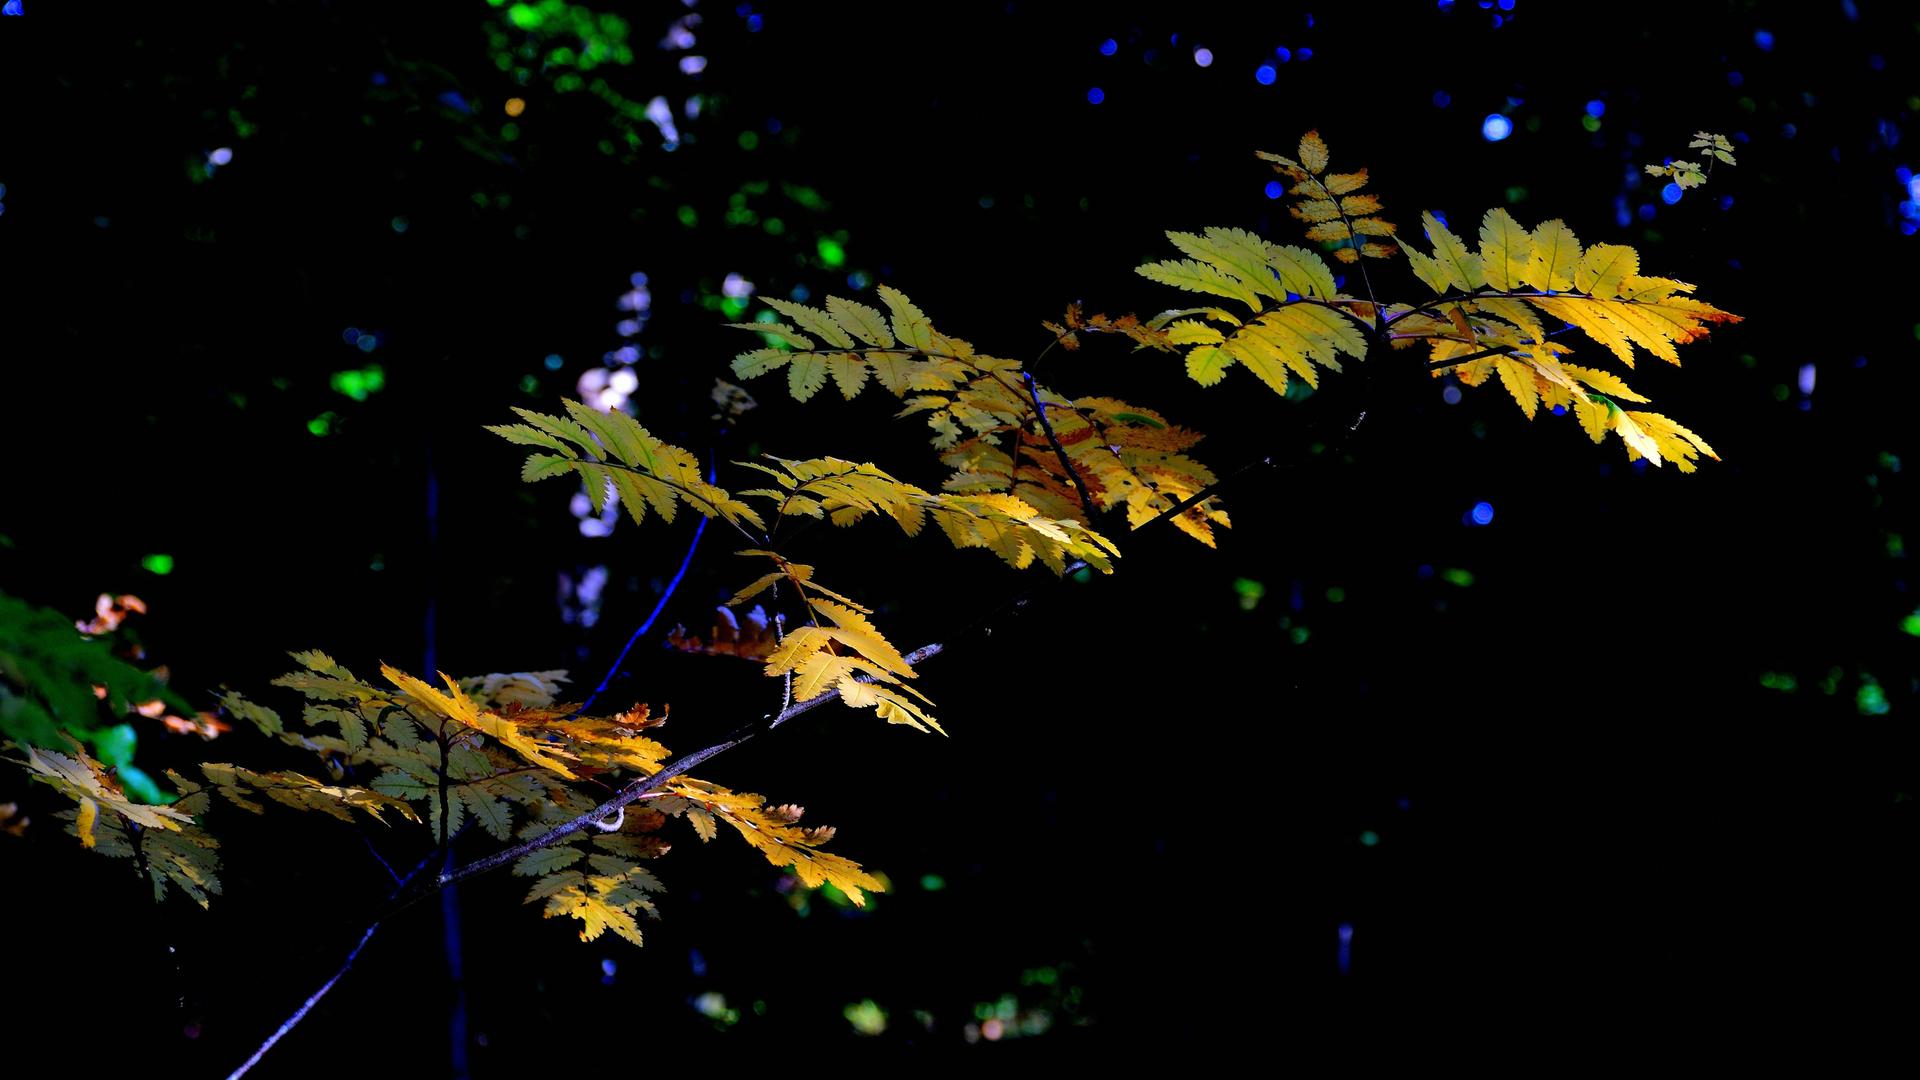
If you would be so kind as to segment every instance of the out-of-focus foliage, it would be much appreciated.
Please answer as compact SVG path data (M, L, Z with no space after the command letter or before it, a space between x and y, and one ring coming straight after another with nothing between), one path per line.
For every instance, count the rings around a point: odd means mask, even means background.
M158 717L170 710L193 716L193 706L168 688L154 672L143 670L115 654L108 636L118 629L128 612L146 610L138 597L101 595L94 619L79 623L62 614L0 593L0 737L31 747L66 749L74 739L89 746L102 765L118 774L118 784L141 802L160 803L171 798L133 762L138 735L128 716Z

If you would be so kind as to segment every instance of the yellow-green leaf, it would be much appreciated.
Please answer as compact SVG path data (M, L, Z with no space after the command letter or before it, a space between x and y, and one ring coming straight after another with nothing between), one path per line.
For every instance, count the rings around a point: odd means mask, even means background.
M1506 210L1497 208L1486 212L1479 231L1481 256L1487 283L1496 290L1511 291L1521 288L1525 283L1532 247L1532 237Z
M1581 257L1580 246L1573 232L1562 222L1556 219L1542 223L1534 229L1531 239L1532 245L1524 279L1527 284L1539 290L1564 291L1573 285L1575 268L1579 265Z

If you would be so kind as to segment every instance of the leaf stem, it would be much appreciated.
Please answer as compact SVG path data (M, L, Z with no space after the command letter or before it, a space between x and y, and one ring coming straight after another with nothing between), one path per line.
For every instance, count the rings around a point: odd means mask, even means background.
M1048 442L1077 492L1087 518L1086 525L1091 528L1095 518L1096 510L1089 491L1058 438L1047 416L1046 405L1041 401L1035 380L1030 372L1024 371L1022 373L1029 396L1034 406L1037 418Z

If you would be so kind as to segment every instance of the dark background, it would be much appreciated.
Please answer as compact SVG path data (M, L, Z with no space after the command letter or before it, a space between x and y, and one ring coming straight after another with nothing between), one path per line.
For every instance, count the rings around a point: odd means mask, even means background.
M515 451L480 430L518 405L552 411L607 350L637 342L640 421L701 454L855 455L930 487L940 478L921 429L873 396L792 403L777 379L748 384L761 406L721 435L706 394L744 338L716 308L729 272L773 296L896 284L948 331L1002 356L1033 357L1065 302L1145 314L1177 300L1131 267L1172 253L1160 230L1229 224L1300 242L1254 156L1318 127L1340 167L1365 166L1403 228L1431 207L1465 233L1489 205L1621 244L1747 320L1683 351L1684 370L1644 360L1632 382L1721 452L1692 476L1631 465L1562 416L1526 421L1496 385L1449 405L1408 353L1281 402L1239 371L1210 391L1185 381L1175 360L1098 341L1041 369L1058 389L1135 398L1211 435L1196 453L1221 471L1268 453L1296 467L1253 473L1226 493L1236 526L1212 552L1166 530L1126 537L1113 579L1064 583L877 528L805 537L824 580L873 604L895 643L952 642L923 677L950 740L827 709L703 772L841 826L838 848L896 882L865 914L800 894L740 844L682 842L659 868L671 891L642 951L538 918L505 878L460 891L469 1069L695 1067L704 1060L1037 1062L1173 1048L1202 1063L1247 1048L1276 1063L1381 1054L1640 1058L1663 1045L1703 1060L1864 1053L1893 1037L1913 1006L1916 650L1902 534L1913 532L1914 246L1909 166L1920 27L1899 3L1507 5L704 5L598 3L627 19L631 61L601 66L608 93L560 88L566 66L496 67L498 47L569 45L558 15L531 33L490 5L27 6L0 26L5 495L0 504L0 589L83 616L102 590L146 598L141 640L190 697L227 684L286 709L267 683L293 648L459 673L567 667L591 687L666 586L692 522L582 537L561 484L520 485ZM82 1038L83 1067L201 1075L231 1068L336 966L385 892L361 838L284 812L256 820L219 808L227 891L208 914L145 889L45 827L3 845L11 1042ZM259 1073L449 1071L449 986L437 911L406 912ZM668 653L650 634L608 702L672 704L666 742L688 751L768 708L767 685L739 661ZM1733 135L1740 161L1670 206L1639 166L1680 155L1697 128ZM745 572L712 535L664 617L702 632ZM213 745L144 731L141 761L301 764L238 732ZM610 568L597 625L562 622L556 575ZM622 340L613 303L635 271L649 274L651 321ZM1012 995L1022 1037L968 1043L965 1028ZM618 109L659 94L675 107L680 146ZM386 385L356 402L329 379L373 362ZM859 1037L842 1010L867 999L889 1014L884 1033ZM382 853L410 864L426 837L375 829ZM686 12L702 15L691 50L657 44ZM1423 289L1396 265L1375 275L1392 297ZM56 808L16 773L0 797ZM1492 112L1515 123L1504 142L1482 137ZM508 140L503 101L527 101Z

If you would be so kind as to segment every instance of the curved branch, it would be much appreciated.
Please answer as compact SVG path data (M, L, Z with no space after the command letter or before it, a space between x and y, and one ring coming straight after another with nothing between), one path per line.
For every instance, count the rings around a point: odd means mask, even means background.
M710 518L703 515L678 569L647 618L633 633L604 677L572 715L581 716L609 686L612 679L618 675L633 647L654 625L686 576Z

